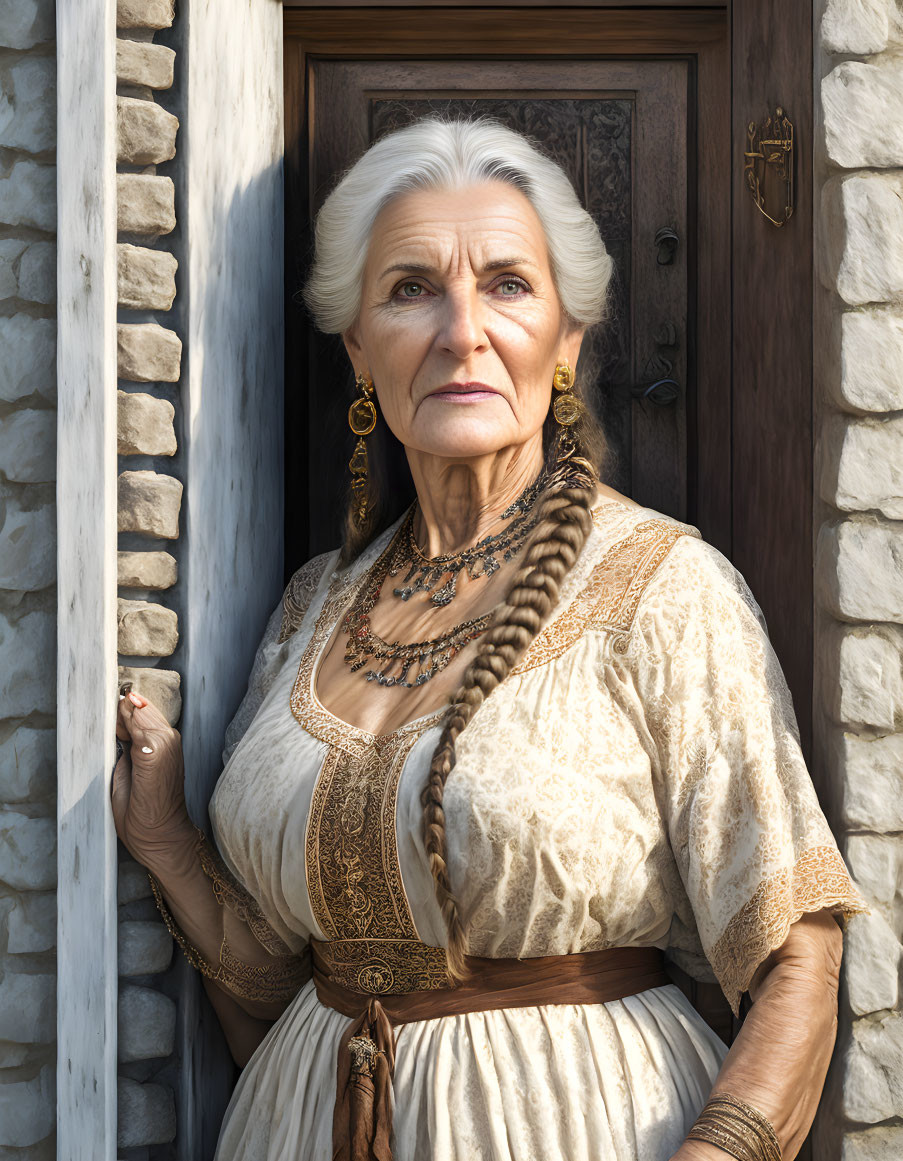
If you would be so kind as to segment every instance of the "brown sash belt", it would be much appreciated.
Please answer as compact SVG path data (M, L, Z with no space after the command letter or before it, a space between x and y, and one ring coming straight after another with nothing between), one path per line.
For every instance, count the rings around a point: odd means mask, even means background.
M616 948L599 951L522 960L467 957L470 974L467 984L455 988L370 996L354 992L331 980L313 941L314 983L321 1003L353 1019L339 1043L336 1101L333 1128L333 1161L391 1161L392 1085L395 1059L394 1028L411 1022L483 1011L557 1004L598 1004L617 1000L670 982L665 973L663 954L658 948Z

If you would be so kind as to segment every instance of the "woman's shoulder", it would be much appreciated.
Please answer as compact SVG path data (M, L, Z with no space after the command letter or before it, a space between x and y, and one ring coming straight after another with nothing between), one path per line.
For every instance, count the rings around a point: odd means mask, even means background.
M611 630L623 639L630 633L639 617L647 615L681 621L708 604L735 605L739 603L761 620L761 613L741 574L716 546L704 539L698 527L609 491L603 492L593 509L593 531L587 543L587 559L579 577L574 604L583 610L586 627Z
M293 573L284 591L281 606L281 620L278 642L283 643L297 631L320 588L336 568L341 550L337 549L314 556Z

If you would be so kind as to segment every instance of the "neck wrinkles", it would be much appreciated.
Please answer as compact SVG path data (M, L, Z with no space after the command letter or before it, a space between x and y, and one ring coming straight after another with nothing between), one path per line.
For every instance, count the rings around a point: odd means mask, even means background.
M408 450L408 457L418 497L418 510L415 516L414 535L422 551L431 558L461 551L498 529L500 515L538 475L543 465L541 432L534 439L523 445L470 461L450 461Z

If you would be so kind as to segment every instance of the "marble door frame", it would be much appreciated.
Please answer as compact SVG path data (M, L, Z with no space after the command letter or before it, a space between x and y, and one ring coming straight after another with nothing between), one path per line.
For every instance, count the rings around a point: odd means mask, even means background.
M117 1058L116 838L109 806L109 778L115 755L116 678L116 237L115 0L57 0L58 373L57 528L58 542L57 760L58 764L57 1156L66 1161L114 1161L116 1156Z

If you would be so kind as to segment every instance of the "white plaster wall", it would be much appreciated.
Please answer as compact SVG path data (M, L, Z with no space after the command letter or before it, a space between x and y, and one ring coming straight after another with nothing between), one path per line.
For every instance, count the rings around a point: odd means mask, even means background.
M903 632L903 286L903 26L895 0L820 0L816 3L815 286L816 478L816 761L825 775L833 822L852 871L868 899L873 913L851 919L845 943L837 1048L817 1126L815 1155L819 1161L897 1161L903 1154L903 1012L899 985L903 948Z
M206 804L220 770L224 729L244 693L253 656L268 617L283 589L283 393L282 8L278 0L182 0L181 11L187 14L187 90L182 111L183 233L184 356L182 381L186 487L182 511L182 722L189 806L195 818L206 826ZM183 1059L177 1103L180 1148L186 1158L210 1156L229 1094L229 1074L220 1039L205 1034L197 980L187 981L179 996L178 1049Z

